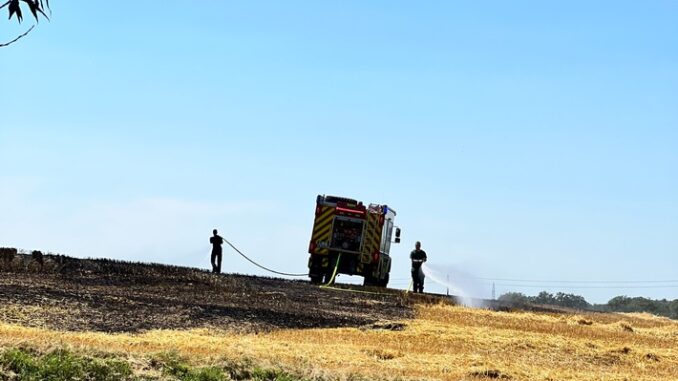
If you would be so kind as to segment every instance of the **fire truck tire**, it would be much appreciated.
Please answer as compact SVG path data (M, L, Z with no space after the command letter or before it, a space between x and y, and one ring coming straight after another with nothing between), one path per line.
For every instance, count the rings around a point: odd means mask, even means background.
M371 276L367 275L364 277L363 286L373 286L377 285L377 283L376 279Z
M323 279L323 276L321 275L317 275L319 276L310 276L310 280L312 284L321 284Z
M379 284L380 287L387 287L388 283L390 279L390 274L386 274L383 280L380 281Z

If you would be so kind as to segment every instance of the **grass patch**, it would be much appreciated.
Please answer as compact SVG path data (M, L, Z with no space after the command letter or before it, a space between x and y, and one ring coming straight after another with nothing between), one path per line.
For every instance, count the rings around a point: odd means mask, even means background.
M27 349L7 349L0 353L0 378L4 379L61 381L62 380L91 380L104 381L127 380L132 379L132 369L126 362L114 359L101 359L77 356L67 350L56 350L43 355Z
M303 379L279 369L272 369L262 368L253 364L252 361L246 359L240 362L232 361L225 361L223 365L198 368L191 367L186 360L174 352L161 354L154 362L161 365L163 375L182 381L226 381L230 380L241 381L302 381Z
M238 362L225 362L222 366L194 367L189 365L188 361L174 353L162 354L150 361L151 365L159 369L161 376L152 376L141 374L134 374L129 362L113 358L97 358L78 355L66 350L61 349L42 354L30 349L16 348L11 348L0 351L0 380L35 381L70 381L75 380L98 381L147 381L156 380L189 381L302 381L303 379L278 369L266 369L255 366L250 361Z
M161 354L159 360L152 361L161 365L161 370L163 375L169 378L184 381L221 381L232 380L223 370L216 367L193 368L183 359L176 354L172 352L173 353Z

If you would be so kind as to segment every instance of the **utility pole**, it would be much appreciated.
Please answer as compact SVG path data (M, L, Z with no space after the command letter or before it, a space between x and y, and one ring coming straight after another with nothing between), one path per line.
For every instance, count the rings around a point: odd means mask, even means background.
M496 300L496 295L495 293L496 291L495 287L495 283L493 281L492 286L492 300Z
M446 284L447 288L446 291L446 295L449 296L449 274L446 275L446 281L447 279Z

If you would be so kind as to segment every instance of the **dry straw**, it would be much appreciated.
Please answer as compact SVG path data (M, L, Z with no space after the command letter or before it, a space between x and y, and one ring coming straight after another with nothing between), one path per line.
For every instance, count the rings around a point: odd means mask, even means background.
M369 328L312 329L308 330L280 330L262 334L247 334L206 329L152 331L141 334L120 334L60 332L41 328L30 328L9 324L0 325L0 347L28 346L44 350L56 347L66 347L82 353L113 353L140 362L151 353L175 351L199 366L248 359L262 365L275 366L310 377L327 377L339 379L350 379L357 374L373 379L497 380L612 380L678 380L678 322L643 314L590 314L572 315L498 312L445 305L418 306L417 319L390 324L385 323Z

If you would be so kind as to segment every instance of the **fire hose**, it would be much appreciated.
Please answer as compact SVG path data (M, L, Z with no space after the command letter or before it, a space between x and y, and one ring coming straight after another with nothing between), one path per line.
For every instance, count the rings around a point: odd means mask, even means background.
M248 261L258 267L264 270L280 275L290 276L297 277L304 277L309 275L305 273L301 274L289 273L282 272L271 269L260 264L251 259L243 253L230 242L226 239L222 237L227 244L240 255Z
M250 258L242 252L228 240L222 237L224 240L231 248L248 261L254 265L264 270L275 274L296 277L309 276L305 273L302 274L298 273L287 273L274 270L264 266L258 263ZM331 277L328 283L321 285L320 288L348 292L381 295L381 293L368 291L347 289L335 287L332 286L334 282L338 272L339 262L341 257L340 253L337 258L333 272ZM406 292L410 292L409 291L410 286Z

